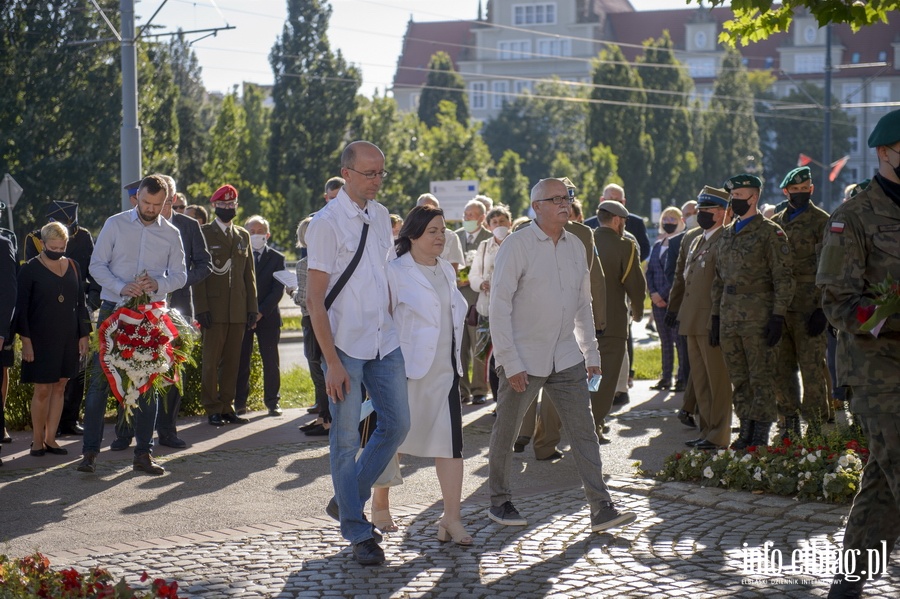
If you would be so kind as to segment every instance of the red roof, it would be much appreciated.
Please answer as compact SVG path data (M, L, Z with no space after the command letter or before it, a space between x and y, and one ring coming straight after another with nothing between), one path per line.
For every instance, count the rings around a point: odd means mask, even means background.
M448 53L456 70L458 70L458 62L470 41L470 30L477 22L467 21L410 22L408 26L394 79L394 87L420 87L424 85L427 77L427 66L433 54L439 51Z

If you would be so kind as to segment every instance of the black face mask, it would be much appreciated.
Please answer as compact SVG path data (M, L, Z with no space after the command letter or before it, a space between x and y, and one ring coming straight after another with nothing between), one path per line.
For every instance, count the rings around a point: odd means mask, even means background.
M715 226L715 221L713 213L705 211L700 211L697 215L697 223L703 230L707 230Z
M669 223L665 223L667 224L663 224L663 229L667 234L671 234L675 232L677 228L677 224Z
M797 192L789 194L789 203L793 208L798 210L806 207L809 203L811 196L811 192Z
M748 212L750 208L749 199L744 199L732 198L731 202L731 206L734 213L739 216L744 216Z
M899 162L897 167L893 167L889 161L889 165L893 170L898 179L900 179L900 164ZM900 151L895 150L892 148L888 147L888 149L897 154L900 156Z
M234 218L236 213L236 209L232 208L216 208L215 213L218 218L224 222L230 222Z
M58 260L65 256L65 252L58 252L47 249L43 249L45 254L50 260Z

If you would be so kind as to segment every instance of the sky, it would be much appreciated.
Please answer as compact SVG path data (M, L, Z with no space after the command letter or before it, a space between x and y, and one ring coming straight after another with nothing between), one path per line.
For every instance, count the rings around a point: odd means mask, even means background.
M167 0L136 0L137 26L143 24L163 5L152 24L163 26L157 32L204 29L229 25L237 27L203 39L204 33L190 34L186 39L191 40L201 66L204 84L208 91L225 93L245 81L261 84L272 84L273 78L268 56L283 27L286 16L286 0ZM328 34L332 50L340 50L347 61L358 66L363 74L362 94L370 97L378 90L382 95L390 87L401 49L402 40L410 17L418 22L477 18L479 0L330 0L332 11ZM684 0L630 0L637 10L652 10L686 8Z

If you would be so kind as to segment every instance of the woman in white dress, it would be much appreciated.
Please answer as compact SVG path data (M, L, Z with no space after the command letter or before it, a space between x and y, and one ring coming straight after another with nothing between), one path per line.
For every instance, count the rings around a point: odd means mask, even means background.
M459 378L461 374L459 341L462 335L467 303L457 288L454 268L440 257L445 241L445 227L442 210L424 204L413 209L406 218L396 243L397 259L388 264L387 272L393 317L398 333L407 371L411 425L410 431L397 453L435 458L435 466L443 497L444 515L438 526L438 540L444 541L452 540L459 545L471 545L472 539L462 526L460 508L463 476L462 431L459 389Z

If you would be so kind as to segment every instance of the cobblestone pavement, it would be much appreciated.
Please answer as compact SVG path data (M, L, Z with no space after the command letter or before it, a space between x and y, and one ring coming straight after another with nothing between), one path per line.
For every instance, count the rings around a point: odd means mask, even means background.
M613 477L609 482L618 506L638 513L638 521L614 533L592 534L581 489L519 497L514 503L529 521L528 527L503 527L486 518L483 507L464 508L464 521L476 544L468 548L437 542L434 531L441 511L433 506L408 505L394 510L401 530L385 537L386 564L378 567L361 567L354 561L334 522L325 517L282 522L50 554L52 564L86 569L100 564L138 587L140 572L176 579L186 597L399 597L635 597L658 598L681 597L825 597L827 576L798 576L788 572L792 551L814 542L818 556L839 542L841 521L848 508L687 485ZM750 582L745 567L761 573L767 560L758 560L768 540L771 555L780 550L785 570ZM891 567L887 579L869 584L867 597L897 598L898 567ZM812 553L795 558L794 566L813 569Z

